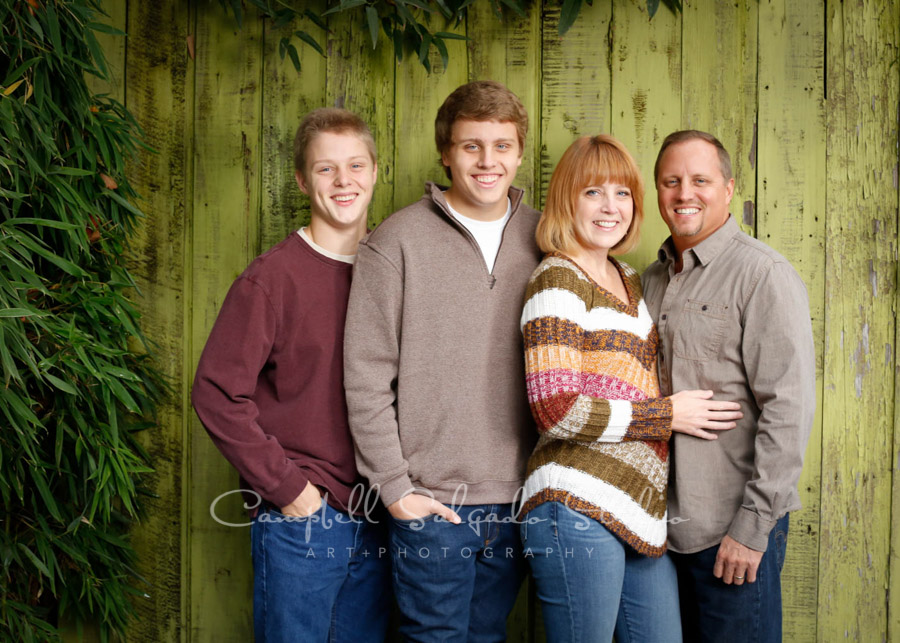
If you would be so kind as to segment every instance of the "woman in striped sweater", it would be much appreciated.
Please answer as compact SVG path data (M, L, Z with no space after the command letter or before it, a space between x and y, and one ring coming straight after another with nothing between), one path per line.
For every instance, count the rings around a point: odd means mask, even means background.
M660 399L657 375L657 331L642 298L640 277L633 268L608 256L628 251L636 243L643 215L643 187L639 170L624 145L610 136L579 137L568 149L551 177L545 210L535 236L546 255L529 282L522 319L529 401L541 437L529 462L522 507L522 538L536 583L549 641L610 641L614 631L618 643L681 640L676 574L665 553L668 438L674 429L704 439L716 439L712 430L732 428L739 414L737 403L711 401L711 391L686 391Z

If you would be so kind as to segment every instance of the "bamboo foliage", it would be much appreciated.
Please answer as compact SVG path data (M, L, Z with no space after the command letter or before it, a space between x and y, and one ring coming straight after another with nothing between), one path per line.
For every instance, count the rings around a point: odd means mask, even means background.
M135 591L134 553L125 534L137 514L141 475L151 470L134 434L153 425L147 421L163 383L151 366L129 291L136 287L123 259L141 213L131 202L136 196L124 176L124 167L139 146L139 128L122 105L108 96L91 95L84 74L106 77L106 66L94 32L110 30L97 22L99 8L94 0L0 2L0 293L0 497L4 506L0 545L4 589L0 603L0 639L22 641L56 639L59 617L100 621L103 640L113 632L123 632L132 609L127 596Z

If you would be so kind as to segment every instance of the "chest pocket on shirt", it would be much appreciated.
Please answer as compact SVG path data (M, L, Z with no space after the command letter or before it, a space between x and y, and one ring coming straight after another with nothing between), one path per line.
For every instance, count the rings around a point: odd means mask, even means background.
M698 361L705 361L716 358L726 331L726 326L728 318L728 308L726 304L688 299L686 303L674 338L673 351L676 357L683 359Z

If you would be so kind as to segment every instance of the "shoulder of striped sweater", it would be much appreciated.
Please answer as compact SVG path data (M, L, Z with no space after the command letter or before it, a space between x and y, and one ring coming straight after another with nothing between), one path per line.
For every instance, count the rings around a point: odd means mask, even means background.
M575 264L565 257L553 254L548 254L542 260L532 274L531 280L534 281L545 272L551 269L562 269L570 272L584 280L585 278Z

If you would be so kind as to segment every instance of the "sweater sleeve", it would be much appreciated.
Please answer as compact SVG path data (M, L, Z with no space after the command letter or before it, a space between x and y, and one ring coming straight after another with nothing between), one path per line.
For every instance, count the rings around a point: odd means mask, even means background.
M672 405L669 398L656 398L634 401L623 399L606 399L591 393L608 388L601 380L614 381L618 374L590 372L585 366L585 339L587 334L581 322L586 312L584 304L578 295L545 271L532 278L522 316L528 398L539 432L554 438L584 442L619 442L629 440L667 440L671 434Z
M192 404L204 427L217 447L253 489L266 500L280 507L286 506L302 492L308 481L302 470L289 460L277 439L265 432L258 422L259 411L253 397L259 376L267 360L276 337L277 325L274 309L262 289L251 280L241 277L233 284L223 304L200 359L192 390Z
M349 300L345 331L344 376L350 430L355 444L358 469L378 491L384 505L389 506L413 490L408 463L403 454L400 441L396 407L396 390L400 357L400 335L403 295L403 278L399 270L386 258L364 242L359 248Z

